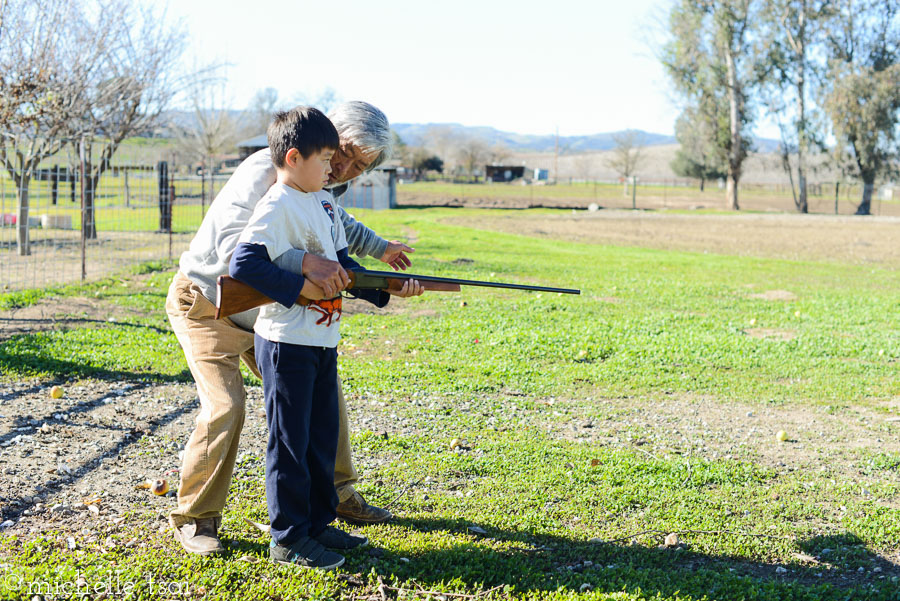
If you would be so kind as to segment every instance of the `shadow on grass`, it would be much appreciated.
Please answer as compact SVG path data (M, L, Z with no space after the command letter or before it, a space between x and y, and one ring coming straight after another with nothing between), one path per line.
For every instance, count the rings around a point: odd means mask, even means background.
M0 374L4 371L18 375L15 377L45 376L52 380L64 380L87 377L115 380L121 379L132 380L139 378L161 383L184 382L192 382L192 376L186 368L175 374L162 374L158 372L116 369L88 364L83 361L75 361L57 358L43 352L39 349L31 353L9 351L12 342L21 339L28 339L34 335L24 334L5 339L0 346ZM168 331L148 326L137 326L146 327L159 332L168 333ZM58 383L51 381L44 385Z
M29 335L33 331L38 331L38 326L61 326L94 324L98 326L109 326L109 320L73 317L66 317L64 318L0 318L0 323L15 325L21 327L23 331L13 336ZM116 325L130 328L150 330L162 334L168 334L172 330L151 325L128 323L130 322L116 322ZM34 326L29 330L28 325ZM0 337L0 342L4 339Z
M658 548L639 545L594 543L563 537L504 531L463 520L438 520L397 518L391 524L401 528L423 532L445 532L470 535L473 541L407 556L408 562L387 551L361 549L350 554L345 569L365 572L372 570L385 581L401 582L410 579L427 588L457 580L483 590L509 585L517 591L613 593L623 591L649 596L725 599L898 599L898 585L890 579L898 573L897 566L883 560L860 544L859 540L850 533L832 537L818 537L800 543L800 547L822 551L823 538L836 549L852 545L859 560L869 566L865 573L860 573L841 563L832 566L791 564L785 566L749 561L743 558L694 552L688 547ZM471 529L475 525L488 533L477 538L505 542L510 548L492 549L478 543ZM882 573L870 571L875 564L882 565Z
M694 552L689 547L659 548L640 545L597 543L563 537L502 530L460 519L395 518L387 527L410 531L469 535L470 541L402 556L374 545L346 552L347 562L341 570L351 573L341 577L351 588L350 597L378 595L378 581L388 584L392 598L408 598L398 587L423 598L426 591L458 590L462 584L470 595L500 587L501 594L610 593L626 592L648 598L696 599L825 600L871 599L881 601L900 599L898 584L891 579L900 573L898 567L865 548L858 536L848 533L813 538L798 542L801 549L823 553L829 544L834 549L853 548L854 559L869 565L865 574L857 571L849 564L839 561L836 554L834 564L802 565L798 562L782 566L729 556ZM225 557L234 560L247 552L268 557L268 539L248 540L241 535ZM473 527L486 531L486 535L472 535ZM490 541L503 542L495 548L489 548ZM880 565L882 572L871 570Z

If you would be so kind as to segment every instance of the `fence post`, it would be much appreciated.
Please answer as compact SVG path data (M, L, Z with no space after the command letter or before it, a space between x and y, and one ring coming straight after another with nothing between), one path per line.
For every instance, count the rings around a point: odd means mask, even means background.
M130 207L130 194L129 175L129 171L127 167L123 171L123 175L124 195L126 209Z
M168 165L166 161L160 161L157 163L158 183L158 198L160 214L159 230L162 234L171 231L171 205L169 197L169 188Z
M631 177L632 183L632 209L636 211L636 185L637 179L636 175Z
M81 200L80 202L81 214L80 243L81 265L81 279L83 282L86 278L86 219L86 188L85 184L86 178L86 155L84 139L82 138L79 145L80 171ZM73 191L74 189L74 180L73 182Z
M58 195L58 184L59 166L57 163L50 172L51 188L51 203L54 207L57 205Z
M170 261L173 257L173 226L172 222L173 206L176 200L175 193L175 188L173 184L168 187L169 211L168 245L168 257Z
M204 163L201 170L201 192L200 196L201 202L201 222L205 215L206 193L206 171L207 173L206 163Z
M835 185L835 199L834 212L836 216L838 213L839 190L839 186L840 182L836 180Z

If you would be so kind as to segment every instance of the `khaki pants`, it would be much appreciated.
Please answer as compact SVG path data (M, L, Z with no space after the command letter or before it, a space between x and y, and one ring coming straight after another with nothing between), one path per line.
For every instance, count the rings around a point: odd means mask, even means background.
M178 505L169 519L177 527L196 518L220 517L224 508L233 473L241 431L244 421L246 396L239 367L241 359L259 378L259 372L254 359L254 334L238 326L228 318L214 320L215 307L185 275L178 271L173 279L166 301L166 311L175 333L185 353L186 359L197 386L201 409L185 450L178 494ZM351 460L346 403L338 381L339 428L335 475L335 486L341 503L351 497L358 477Z

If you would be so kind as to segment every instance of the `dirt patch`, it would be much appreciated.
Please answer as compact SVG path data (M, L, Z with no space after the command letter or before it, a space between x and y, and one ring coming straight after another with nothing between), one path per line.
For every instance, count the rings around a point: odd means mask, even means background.
M67 297L65 298L45 298L35 304L23 308L0 312L0 340L19 334L31 334L37 332L93 326L112 322L123 321L140 314L135 310L127 309L99 299L80 297Z
M752 328L745 330L745 333L752 338L767 339L785 341L790 341L796 337L796 332L791 330L784 330L765 328Z
M792 301L797 299L796 295L788 291L782 290L770 290L762 293L752 294L751 293L750 298L772 301Z
M578 242L733 255L802 260L819 260L878 265L892 269L900 269L900 217L853 217L777 214L694 215L659 212L610 210L606 211L551 214L489 215L449 217L443 222L478 229Z

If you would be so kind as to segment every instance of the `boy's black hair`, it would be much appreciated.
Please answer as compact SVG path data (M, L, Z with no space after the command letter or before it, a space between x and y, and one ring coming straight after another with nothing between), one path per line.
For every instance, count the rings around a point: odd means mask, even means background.
M325 149L337 150L339 146L339 135L336 129L329 119L322 112L315 108L306 106L299 106L290 110L276 113L267 131L267 139L274 165L279 168L284 167L286 154L292 148L296 148L304 159Z

